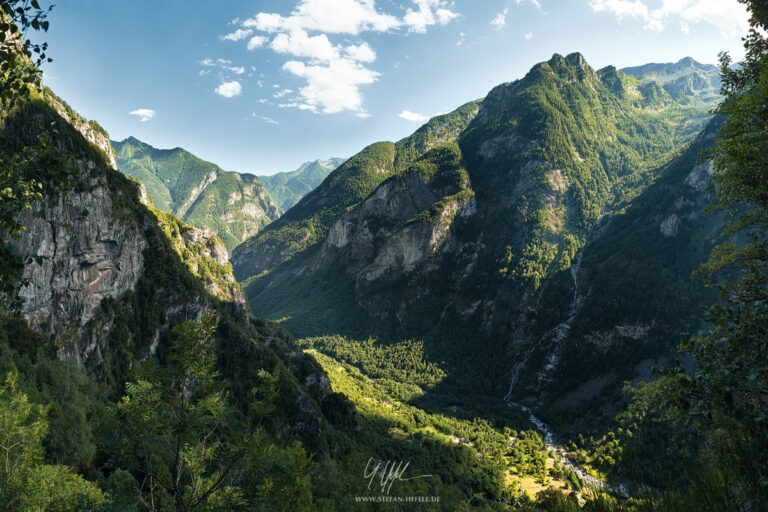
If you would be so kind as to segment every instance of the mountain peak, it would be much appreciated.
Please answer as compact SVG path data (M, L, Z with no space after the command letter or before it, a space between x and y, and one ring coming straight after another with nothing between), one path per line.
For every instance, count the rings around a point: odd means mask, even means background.
M565 59L571 65L583 68L588 68L589 66L586 60L581 53L575 52L566 56Z
M581 68L586 69L590 67L585 59L581 53L577 52L573 52L564 57L561 54L555 53L548 62L550 65L563 64L569 65Z

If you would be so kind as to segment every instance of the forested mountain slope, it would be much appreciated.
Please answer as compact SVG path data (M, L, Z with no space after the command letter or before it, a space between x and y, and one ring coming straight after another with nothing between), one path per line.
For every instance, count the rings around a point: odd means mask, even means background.
M470 102L451 113L436 117L431 120L412 135L395 143L381 142L373 144L348 160L327 177L322 183L261 234L248 240L232 254L237 279L244 281L291 259L296 255L315 247L327 234L333 222L348 208L360 202L388 177L402 170L429 149L456 138L478 112L478 102Z
M276 203L285 211L292 207L304 196L313 190L334 170L345 161L341 158L332 158L328 160L317 160L310 162L306 162L294 171L282 172L267 176L258 176L259 180L266 186Z
M157 209L176 215L181 219L201 229L208 229L220 237L229 251L278 217L282 212L262 182L253 175L228 172L211 163L202 160L181 148L166 150L158 149L131 137L119 142L112 143L117 156L117 166L122 173L140 180L145 186Z
M150 206L140 184L121 175L110 164L106 134L98 133L90 142L80 130L89 125L59 116L63 104L49 92L3 113L1 121L3 159L32 146L46 156L42 167L33 167L43 181L43 196L22 213L20 220L25 229L13 245L23 257L31 256L24 269L22 317L1 316L0 345L4 355L0 371L21 371L20 386L44 404L50 400L57 412L51 416L51 435L54 440L67 436L72 441L55 445L50 455L92 477L103 469L103 457L110 456L117 468L128 460L120 459L95 418L106 418L108 404L121 398L132 370L154 357L165 363L174 341L173 326L211 313L219 320L212 344L217 356L217 371L227 388L232 405L248 415L254 389L263 385L264 371L274 376L275 407L260 423L273 438L306 440L311 445L323 429L331 428L324 416L326 399L335 404L337 421L354 421L354 409L331 391L323 370L309 357L297 352L289 335L281 329L252 317L226 260L226 252L218 239ZM58 390L50 390L39 380L45 371L53 379ZM55 183L44 180L60 168L67 180Z
M583 340L601 332L605 352L626 352L626 364L610 377L612 383L635 377L635 365L678 345L680 331L694 327L695 320L685 314L672 318L663 313L678 306L673 299L691 291L689 275L705 257L707 248L698 245L715 228L698 226L706 192L682 184L663 218L648 217L664 242L674 242L681 260L655 259L656 269L675 277L643 283L641 261L615 271L641 286L631 296L654 305L641 321L631 315L636 308L622 301L614 313L619 324L606 326L597 304L582 313L585 303L621 293L607 287L591 256L592 247L601 251L601 262L608 264L613 251L635 250L633 231L623 234L622 245L600 246L603 230L635 215L640 204L656 204L647 198L675 173L689 175L695 165L696 149L686 149L705 125L716 97L712 81L692 92L674 96L660 83L609 68L594 71L578 53L537 64L523 79L496 87L483 99L456 112L470 110L455 121L456 113L437 118L399 144L379 143L354 156L281 219L237 249L233 257L235 275L245 283L249 300L256 314L279 320L298 336L338 334L354 337L378 336L383 343L406 339L424 339L426 359L439 365L449 376L441 385L490 394L528 400L538 406L597 378L593 393L576 393L559 404L585 416L589 411L574 405L603 391L607 370L596 363L574 377L582 356L589 361L595 349ZM680 70L654 73L676 79L704 66L685 60L673 66ZM429 129L448 126L433 144L407 145ZM695 315L698 304L695 293L684 307ZM558 366L562 352L574 366Z

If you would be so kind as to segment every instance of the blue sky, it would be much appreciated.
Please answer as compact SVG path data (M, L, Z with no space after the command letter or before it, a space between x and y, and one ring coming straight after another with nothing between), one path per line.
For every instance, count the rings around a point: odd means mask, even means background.
M531 66L558 53L581 52L595 69L611 64L622 67L652 62L670 62L689 55L702 62L715 63L719 51L728 50L737 58L742 55L740 36L745 33L747 15L737 0L263 0L217 2L190 0L67 0L55 6L47 39L54 62L44 67L44 82L83 115L101 123L117 141L132 135L159 148L182 147L229 170L264 174L293 169L305 161L335 156L348 157L374 141L398 139L413 132L424 119L485 95L495 85L522 77Z

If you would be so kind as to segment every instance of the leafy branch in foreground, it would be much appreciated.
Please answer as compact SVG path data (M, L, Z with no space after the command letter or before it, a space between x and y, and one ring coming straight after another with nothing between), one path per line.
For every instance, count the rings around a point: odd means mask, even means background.
M140 501L147 510L214 511L247 509L264 501L269 503L284 502L291 510L305 510L312 506L306 477L312 466L305 453L298 445L283 449L272 444L260 428L260 419L269 409L269 401L275 394L276 378L265 372L261 372L262 387L254 393L267 399L253 403L251 418L245 418L227 402L227 395L217 374L214 335L218 322L212 313L176 326L172 331L175 340L163 367L154 358L135 371L134 377L126 386L126 395L114 409L120 432L118 442L122 465L129 468L141 483ZM280 487L273 488L274 481L280 481Z
M20 99L29 98L30 89L40 90L41 73L39 66L44 62L52 62L45 54L48 48L47 42L33 43L29 37L31 31L48 31L49 25L47 18L53 7L42 8L37 0L0 0L0 82L0 101L12 106Z
M29 402L27 395L17 389L18 374L12 372L7 375L5 383L0 389L0 503L2 510L26 511L49 510L65 511L86 510L105 502L105 496L96 484L87 481L65 466L43 464L43 440L48 433L47 407Z
M721 299L707 311L708 331L686 339L681 348L695 357L696 369L686 372L682 367L666 371L662 379L640 389L636 403L637 410L659 410L668 419L692 423L705 433L702 460L707 468L692 475L691 483L696 495L707 501L709 510L768 510L768 129L768 39L764 36L768 23L768 9L763 1L739 0L750 9L752 29L745 39L746 59L735 69L728 54L721 54L722 92L725 99L716 112L724 118L724 124L711 154L719 208L725 217L727 241L714 249L709 260L697 273L708 278Z

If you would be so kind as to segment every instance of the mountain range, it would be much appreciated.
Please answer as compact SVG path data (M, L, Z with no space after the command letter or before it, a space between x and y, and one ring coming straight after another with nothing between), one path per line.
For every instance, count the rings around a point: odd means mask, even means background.
M537 64L523 79L496 87L484 98L432 119L411 136L396 143L379 142L354 155L287 213L233 251L234 276L244 285L254 314L277 320L297 336L343 335L351 340L375 337L385 344L424 339L426 357L449 375L443 385L453 390L495 395L522 401L553 422L600 424L621 400L621 382L645 376L648 367L669 356L683 333L698 327L706 292L689 275L706 257L719 223L703 211L709 201L707 165L697 161L698 152L714 139L709 111L717 101L717 68L686 59L676 63L618 70L614 66L594 71L579 53Z
M347 160L315 161L292 172L265 177L228 172L181 149L159 150L133 138L114 143L97 124L84 120L48 89L0 115L0 158L9 158L53 134L54 144L41 144L58 155L44 162L71 170L67 183L42 182L39 195L18 217L24 228L11 247L23 260L21 317L0 316L0 367L18 372L22 390L50 410L50 435L35 457L72 468L136 510L149 472L136 467L137 456L115 432L119 405L155 392L152 376L162 375L174 364L180 324L214 315L218 320L212 337L200 343L206 354L215 354L215 390L232 409L223 424L254 425L252 450L260 462L240 479L238 498L257 508L295 510L367 510L354 498L371 493L368 465L377 461L404 461L425 478L400 479L395 489L404 496L440 496L434 510L512 510L549 485L584 500L583 485L627 476L614 474L606 439L626 403L622 385L652 378L651 367L669 365L683 333L697 332L713 293L690 275L706 258L723 230L717 213L709 211L713 168L704 151L712 146L722 121L709 113L719 100L717 69L691 60L623 69L592 69L582 55L575 53L536 64L523 78L496 86L486 95L430 120L405 139L373 143ZM171 444L151 439L151 464L167 472L184 463L170 456ZM235 444L210 455L218 463L229 464Z
M254 235L265 226L279 217L283 211L312 189L340 163L342 159L308 162L295 171L259 177L253 175L225 171L216 165L201 159L181 148L164 150L155 148L132 137L119 142L112 141L118 168L123 174L139 179L144 185L155 206L163 211L174 215L196 227L209 230L220 237L230 252L239 244Z

